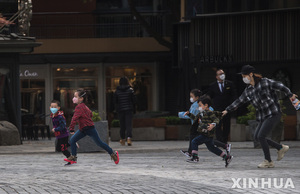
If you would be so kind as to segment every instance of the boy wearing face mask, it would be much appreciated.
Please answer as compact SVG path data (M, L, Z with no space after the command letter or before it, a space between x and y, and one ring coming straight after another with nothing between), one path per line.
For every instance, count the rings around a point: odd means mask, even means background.
M192 140L191 149L192 147L192 158L188 159L187 162L192 162L194 163L199 162L198 151L198 146L204 143L210 152L211 152L221 157L225 160L225 166L226 168L231 161L232 157L230 154L224 152L217 147L215 147L213 138L215 133L215 128L217 124L218 124L220 120L219 119L220 112L210 110L210 107L212 103L210 98L207 96L203 96L198 100L199 110L201 112L196 115L189 113L188 112L188 116L196 122L198 122L198 127L197 129L199 133L199 135Z
M56 151L61 152L67 157L70 157L71 154L70 153L68 150L69 145L70 145L68 141L69 134L67 129L66 126L66 119L65 119L63 111L60 110L60 102L55 100L54 99L51 103L50 108L51 114L50 116L52 120L53 126L52 132L55 134L57 141L56 147Z

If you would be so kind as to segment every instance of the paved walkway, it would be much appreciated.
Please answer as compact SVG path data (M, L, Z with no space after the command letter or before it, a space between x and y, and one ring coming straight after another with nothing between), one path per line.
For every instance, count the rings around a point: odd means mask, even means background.
M133 142L133 146L129 147L130 146L121 146L118 142L114 141L115 142L109 142L109 145L114 149L120 151L118 152L126 153L149 152L158 152L173 151L182 149L186 149L188 145L188 141L137 141ZM0 154L23 154L46 153L54 153L55 138L52 138L52 140L48 140L30 141L25 140L22 145L8 146L0 146ZM231 142L233 149L238 149L253 148L253 142L248 141L246 142ZM281 143L288 145L293 148L300 148L300 141L284 141ZM202 149L206 149L204 144L198 148Z
M260 169L256 167L263 159L261 150L252 148L252 142L233 142L232 154L234 158L228 168L224 168L224 162L220 158L209 152L201 146L199 155L201 161L196 164L187 163L185 158L178 150L188 145L186 141L133 142L133 147L121 146L116 142L109 143L112 147L120 152L120 162L117 166L110 160L110 156L105 153L78 153L78 163L71 166L64 166L63 154L54 152L54 141L42 140L31 142L24 141L21 146L0 146L0 193L28 193L33 194L55 193L59 194L68 193L96 194L101 193L152 193L159 194L163 193L170 194L177 193L181 194L186 193L223 193L278 193L300 193L299 165L300 151L300 142L286 142L291 148L281 162L275 161L275 169ZM271 149L272 158L276 160L276 151Z

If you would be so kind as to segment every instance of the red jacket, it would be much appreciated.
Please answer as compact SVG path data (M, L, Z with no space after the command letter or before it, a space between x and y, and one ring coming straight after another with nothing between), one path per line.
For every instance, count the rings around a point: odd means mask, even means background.
M74 115L73 115L71 123L69 127L70 132L74 132L74 128L77 122L79 125L79 130L83 131L82 130L83 128L89 126L94 126L94 124L92 120L92 111L83 103L79 103L75 108Z

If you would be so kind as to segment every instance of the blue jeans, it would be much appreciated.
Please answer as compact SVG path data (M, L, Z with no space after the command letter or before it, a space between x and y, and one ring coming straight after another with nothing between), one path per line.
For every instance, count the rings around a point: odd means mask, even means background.
M75 134L71 137L70 142L72 155L75 156L76 156L77 152L77 149L76 142L83 138L87 135L90 136L97 145L105 150L111 155L113 152L112 148L111 148L105 143L101 140L94 126L86 130L82 131L79 130L75 132Z
M208 137L204 135L200 135L196 137L192 140L192 144L191 146L192 150L194 150L198 151L198 146L204 143L205 143L205 144L209 151L219 156L221 155L223 151L221 150L217 147L215 147L214 142L212 137Z

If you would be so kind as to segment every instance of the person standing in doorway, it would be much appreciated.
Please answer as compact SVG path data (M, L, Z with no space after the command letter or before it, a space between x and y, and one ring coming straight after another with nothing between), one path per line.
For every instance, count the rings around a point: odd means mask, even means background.
M258 165L258 168L273 168L274 164L271 159L269 147L270 146L274 147L277 151L277 160L279 161L283 158L285 153L289 150L289 146L279 144L271 139L267 138L267 136L281 119L281 114L282 114L277 93L275 93L279 91L285 94L292 102L296 99L297 95L293 94L290 89L285 86L280 82L270 79L262 77L262 75L255 73L255 68L249 65L242 66L241 74L244 82L247 86L241 96L237 99L223 111L223 115L235 110L243 104L249 102L253 105L256 110L256 120L259 122L254 134L254 139L260 142L264 155L265 159L262 163Z
M216 77L217 81L212 83L209 88L207 95L209 95L213 101L213 106L215 111L222 111L233 102L237 95L236 94L236 90L234 84L230 81L225 79L225 74L223 70L219 68L216 72ZM216 126L216 139L221 142L227 144L229 135L230 133L231 118L230 114L225 115L219 123L220 124Z
M116 90L114 97L114 101L116 106L116 110L117 110L120 123L120 143L121 145L125 145L126 137L127 135L127 145L130 146L132 145L132 126L133 114L135 113L136 97L135 97L133 88L131 86L127 77L121 77L119 81L119 85Z

